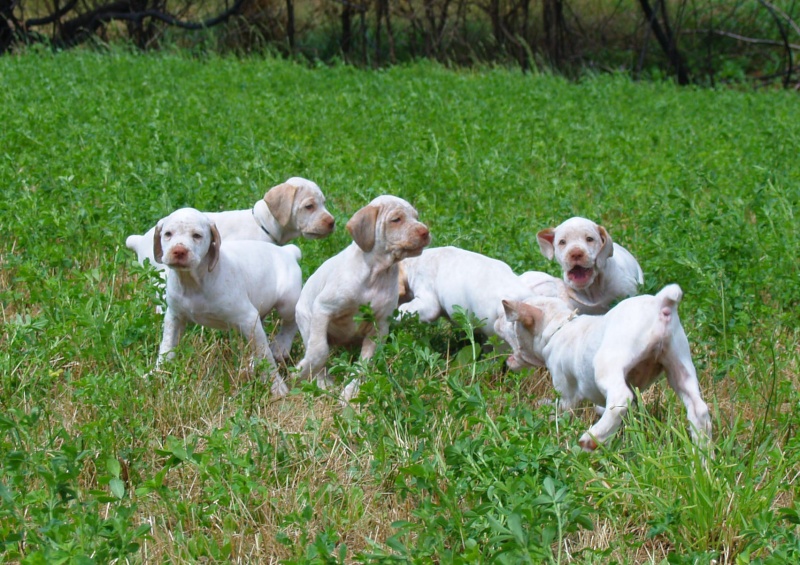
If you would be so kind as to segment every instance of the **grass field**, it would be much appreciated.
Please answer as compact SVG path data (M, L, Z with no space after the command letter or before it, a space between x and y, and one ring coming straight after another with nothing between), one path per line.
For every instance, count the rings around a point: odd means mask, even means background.
M345 67L311 69L282 61L75 53L0 57L0 188L0 300L0 548L4 561L31 563L147 562L420 563L787 563L800 561L799 320L800 304L800 99L796 93L693 90L599 75L577 83L501 70L453 72L424 63L370 73ZM600 451L585 455L576 446L592 412L556 416L537 400L554 396L545 371L504 372L502 356L477 352L466 323L398 323L370 366L361 367L347 351L336 351L329 361L338 385L360 370L369 376L355 408L340 409L335 395L298 381L288 399L270 401L268 387L246 375L246 345L238 335L196 328L188 333L166 373L147 378L161 337L160 317L154 310L153 274L135 263L124 236L143 232L174 208L190 205L207 211L250 207L267 189L291 176L309 177L323 187L339 227L327 241L300 241L305 276L350 242L343 223L378 193L393 193L415 204L438 245L452 244L503 259L515 269L557 271L538 251L534 233L575 214L593 218L636 255L645 272L647 293L677 281L686 294L680 308L714 426L714 459L705 459L691 447L683 407L664 381L647 391L621 431Z

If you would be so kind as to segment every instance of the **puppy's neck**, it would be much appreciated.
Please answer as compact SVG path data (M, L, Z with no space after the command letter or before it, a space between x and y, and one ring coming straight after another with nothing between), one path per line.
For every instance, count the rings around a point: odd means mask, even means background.
M578 311L564 308L560 308L545 313L543 328L541 333L541 337L543 344L548 344L552 339L569 325L572 321L578 317Z
M367 285L372 285L378 280L387 276L399 279L399 272L398 261L391 255L382 250L378 250L374 249L368 252L363 252L354 241L355 251L360 254L368 270L368 276Z
M189 290L201 288L203 279L199 270L205 268L202 265L200 269L185 270L169 269L168 278L175 281L181 288Z
M289 225L281 225L270 211L265 201L262 198L255 203L252 211L254 219L261 230L270 238L272 242L278 245L283 245L289 241L299 236L300 234L299 230Z
M206 255L201 261L198 266L192 269L180 269L168 268L168 275L169 279L173 279L182 288L186 290L195 290L200 289L203 285L205 280L214 273L208 271L209 259Z

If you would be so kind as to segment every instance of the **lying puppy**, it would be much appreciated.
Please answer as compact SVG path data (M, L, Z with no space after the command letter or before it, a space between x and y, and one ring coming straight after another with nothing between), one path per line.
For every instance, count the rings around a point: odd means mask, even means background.
M282 245L300 236L311 239L325 238L334 230L335 220L325 207L325 198L319 187L311 181L298 177L292 177L285 182L270 189L261 200L257 201L252 209L205 213L216 225L221 236L227 242L235 240L256 240ZM162 271L164 266L157 263L153 254L154 227L143 235L131 235L126 240L126 246L136 252L140 264L144 264L144 259L149 259L152 265Z
M686 335L678 317L677 307L683 295L679 285L671 284L655 295L643 295L625 299L603 316L576 315L562 300L550 298L532 298L522 302L504 301L505 316L497 321L496 330L514 349L507 362L511 369L536 365L536 361L543 358L552 376L554 386L560 395L558 405L567 411L583 400L589 400L602 410L602 416L578 441L587 452L593 450L618 428L630 402L635 399L631 387L646 389L663 373L686 407L695 443L704 443L711 439L711 423L707 406L702 398Z
M402 303L399 307L400 313L417 313L421 322L432 322L442 316L452 317L455 306L459 306L474 315L482 324L479 330L486 336L495 335L494 326L496 319L503 315L502 298L521 300L531 296L531 291L505 262L453 246L426 249L420 256L406 259L400 263L400 294Z
M639 285L643 284L643 273L635 258L623 247L613 242L606 229L585 218L574 217L553 228L547 228L536 234L541 252L548 260L555 258L562 268L564 282L567 288L558 292L566 292L571 306L586 314L604 314L616 300L636 295ZM539 281L541 273L531 276L528 272L520 276L528 284Z
M389 320L398 302L398 262L407 257L419 255L431 240L428 228L418 220L418 213L406 200L384 194L354 214L345 226L354 241L340 253L324 262L307 281L301 292L296 311L296 317L305 348L305 356L298 365L301 378L316 377L319 386L324 389L328 383L325 366L331 345L352 345L361 347L361 358L371 358L376 348L375 340L388 334ZM354 319L363 304L371 307L375 322L359 322ZM357 394L359 382L355 380L346 386L342 394L343 401L348 402Z
M296 329L295 308L302 287L302 276L298 261L301 252L294 244L281 247L261 241L235 241L222 243L218 229L209 216L191 208L182 208L159 221L154 231L153 254L155 261L171 270L166 282L166 309L163 337L159 350L156 370L167 359L171 358L187 323L191 322L216 329L236 329L252 341L255 360L268 359L273 375L272 393L283 397L289 391L277 371L276 362L287 358ZM261 320L275 308L283 322L271 350Z

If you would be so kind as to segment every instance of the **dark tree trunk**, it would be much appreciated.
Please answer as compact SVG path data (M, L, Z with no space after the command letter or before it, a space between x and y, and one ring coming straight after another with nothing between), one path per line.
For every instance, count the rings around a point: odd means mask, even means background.
M520 64L523 72L527 72L530 68L528 35L530 10L530 0L523 0L522 6L523 8L523 17L522 28L520 34L520 39L522 44L520 48Z
M547 54L552 65L556 68L561 68L564 59L565 45L566 25L563 12L563 0L544 0L542 6L543 25L544 29Z
M360 35L361 45L362 64L365 66L368 65L368 45L366 15L367 6L359 6Z
M502 30L500 7L500 0L491 0L489 6L489 14L493 35L495 42L498 47L502 45L504 40Z
M295 19L294 4L293 0L286 0L287 20L287 37L289 45L290 52L294 55L295 47Z
M8 52L14 42L14 30L16 27L16 20L13 14L13 0L0 0L0 55Z
M689 75L682 57L678 49L671 31L667 17L666 10L662 8L662 16L664 19L664 26L659 21L656 12L648 0L639 0L646 18L660 46L667 57L670 64L675 70L679 85L686 85L690 83ZM664 0L658 0L660 4Z
M342 35L340 44L341 50L346 59L348 58L352 49L352 8L349 3L344 3L342 7L341 18Z

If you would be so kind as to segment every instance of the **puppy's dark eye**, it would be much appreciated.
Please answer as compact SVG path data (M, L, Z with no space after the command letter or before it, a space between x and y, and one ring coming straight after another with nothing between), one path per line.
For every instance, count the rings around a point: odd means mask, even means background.
M309 203L304 206L305 209L309 211L312 211L315 207L314 203Z
M196 241L202 240L203 237L202 234L198 233L193 233L192 236L192 238Z
M393 223L398 223L402 221L402 217L393 217L390 221Z
M586 239L587 242L590 243L594 242L595 240L595 238L591 236L587 236Z
M564 246L566 244L566 240L565 239L561 239L558 241L558 245L560 246Z
M163 233L164 237L170 238L171 236L172 238L172 233L171 231L167 231Z

